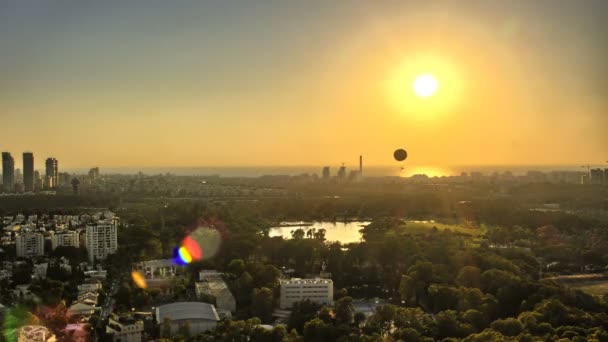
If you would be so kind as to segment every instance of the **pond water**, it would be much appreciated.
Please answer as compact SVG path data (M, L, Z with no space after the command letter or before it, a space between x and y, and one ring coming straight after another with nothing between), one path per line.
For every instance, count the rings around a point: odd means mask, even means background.
M344 244L355 242L360 242L361 236L359 230L370 223L370 221L333 222L324 221L320 222L308 222L301 221L297 222L281 222L280 226L270 228L269 233L270 237L279 236L288 239L292 237L292 232L298 229L302 229L305 233L310 229L314 228L316 230L323 229L327 230L325 236L326 241L338 241Z

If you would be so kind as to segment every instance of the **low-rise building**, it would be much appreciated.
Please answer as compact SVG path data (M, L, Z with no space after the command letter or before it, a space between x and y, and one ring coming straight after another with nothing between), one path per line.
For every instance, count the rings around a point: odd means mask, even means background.
M203 270L199 271L199 280L202 281L214 279L222 279L222 273L215 270Z
M295 302L306 300L323 305L333 305L333 281L330 279L320 279L322 278L307 279L293 278L288 280L281 280L280 295L280 309L286 309L291 308Z
M181 330L179 329L189 325L189 332L191 336L206 332L215 328L219 319L219 317L213 305L207 303L195 302L177 302L156 307L155 312L155 319L161 330L162 335L166 324L171 336L176 335Z
M97 305L98 301L99 294L96 292L85 292L87 293L79 294L77 298L77 302L78 302L90 305Z
M223 279L219 278L195 283L195 288L196 294L199 299L212 299L215 303L216 308L221 317L230 317L232 313L236 311L236 301Z
M144 325L143 321L135 319L129 316L119 316L112 314L109 318L108 324L106 327L106 333L112 336L112 340L115 342L142 342L142 333L144 329Z
M157 279L168 278L172 277L176 275L178 271L178 267L172 259L159 259L157 260L151 260L140 262L135 264L135 268L144 275L145 278L152 280Z
M144 276L148 288L160 288L163 292L170 291L172 282L183 280L184 269L177 266L173 259L160 259L156 260L149 260L133 264L133 269Z
M99 270L95 270L85 271L84 274L86 278L98 279L103 280L107 278L107 272L106 270L98 269Z
M88 292L97 292L102 289L102 285L100 280L95 279L89 279L84 283L77 286L78 292L79 295Z
M96 311L100 311L100 308L93 305L87 304L80 302L75 302L74 304L69 307L69 310L70 316L78 315L82 320L87 321Z

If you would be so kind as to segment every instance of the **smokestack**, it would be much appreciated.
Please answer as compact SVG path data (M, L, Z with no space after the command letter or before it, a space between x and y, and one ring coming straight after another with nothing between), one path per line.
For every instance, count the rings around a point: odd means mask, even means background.
M362 155L360 155L359 160L359 176L362 177L363 173L363 159Z

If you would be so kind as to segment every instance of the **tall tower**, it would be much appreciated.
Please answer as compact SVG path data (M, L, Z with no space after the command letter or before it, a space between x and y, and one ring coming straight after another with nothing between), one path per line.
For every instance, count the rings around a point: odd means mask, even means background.
M57 159L53 158L47 158L45 163L46 169L46 187L49 189L53 189L57 187L58 185L58 163Z
M362 155L360 155L359 160L359 177L362 177L363 175L363 159Z
M30 192L34 191L34 158L33 153L29 152L23 152L23 177L24 189L26 192Z
M14 189L15 176L14 173L15 172L14 165L14 160L9 152L2 152L2 163L3 179L3 183L4 191L13 191Z

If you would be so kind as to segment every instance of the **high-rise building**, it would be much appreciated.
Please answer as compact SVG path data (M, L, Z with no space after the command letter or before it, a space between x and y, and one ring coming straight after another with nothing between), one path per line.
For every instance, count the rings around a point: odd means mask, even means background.
M15 185L23 182L23 177L22 172L20 168L15 168L14 177L14 183Z
M100 221L94 224L88 225L86 228L86 246L90 263L91 262L98 262L106 259L108 255L113 254L117 251L118 246L117 237L118 218L113 218Z
M40 233L29 232L21 234L16 237L16 253L17 257L30 258L28 257L40 256L44 255L44 236Z
M64 231L52 235L51 240L52 249L54 250L58 247L62 246L80 248L79 233L76 231Z
M94 167L89 170L88 175L91 182L93 182L97 180L100 176L100 172L99 167Z
M61 186L62 187L67 186L71 184L71 180L72 178L70 174L66 172L60 172L58 175L58 181L57 186Z
M42 190L44 185L43 180L39 171L37 169L34 173L34 186L36 191Z
M604 180L604 173L602 169L598 168L596 169L591 169L590 172L590 183L593 184L602 184Z
M346 177L346 168L343 164L339 169L337 175L338 178L341 179L345 179Z
M45 164L46 168L45 187L48 189L53 189L57 187L58 185L59 178L58 177L58 163L57 159L53 158L47 158Z
M14 171L14 160L9 152L2 152L2 161L3 181L3 185L4 191L13 191L14 189L15 178Z
M30 192L34 191L34 160L33 153L29 152L23 152L23 177L24 189L26 192Z
M322 177L323 179L327 179L330 178L330 168L329 166L325 166L322 171Z

